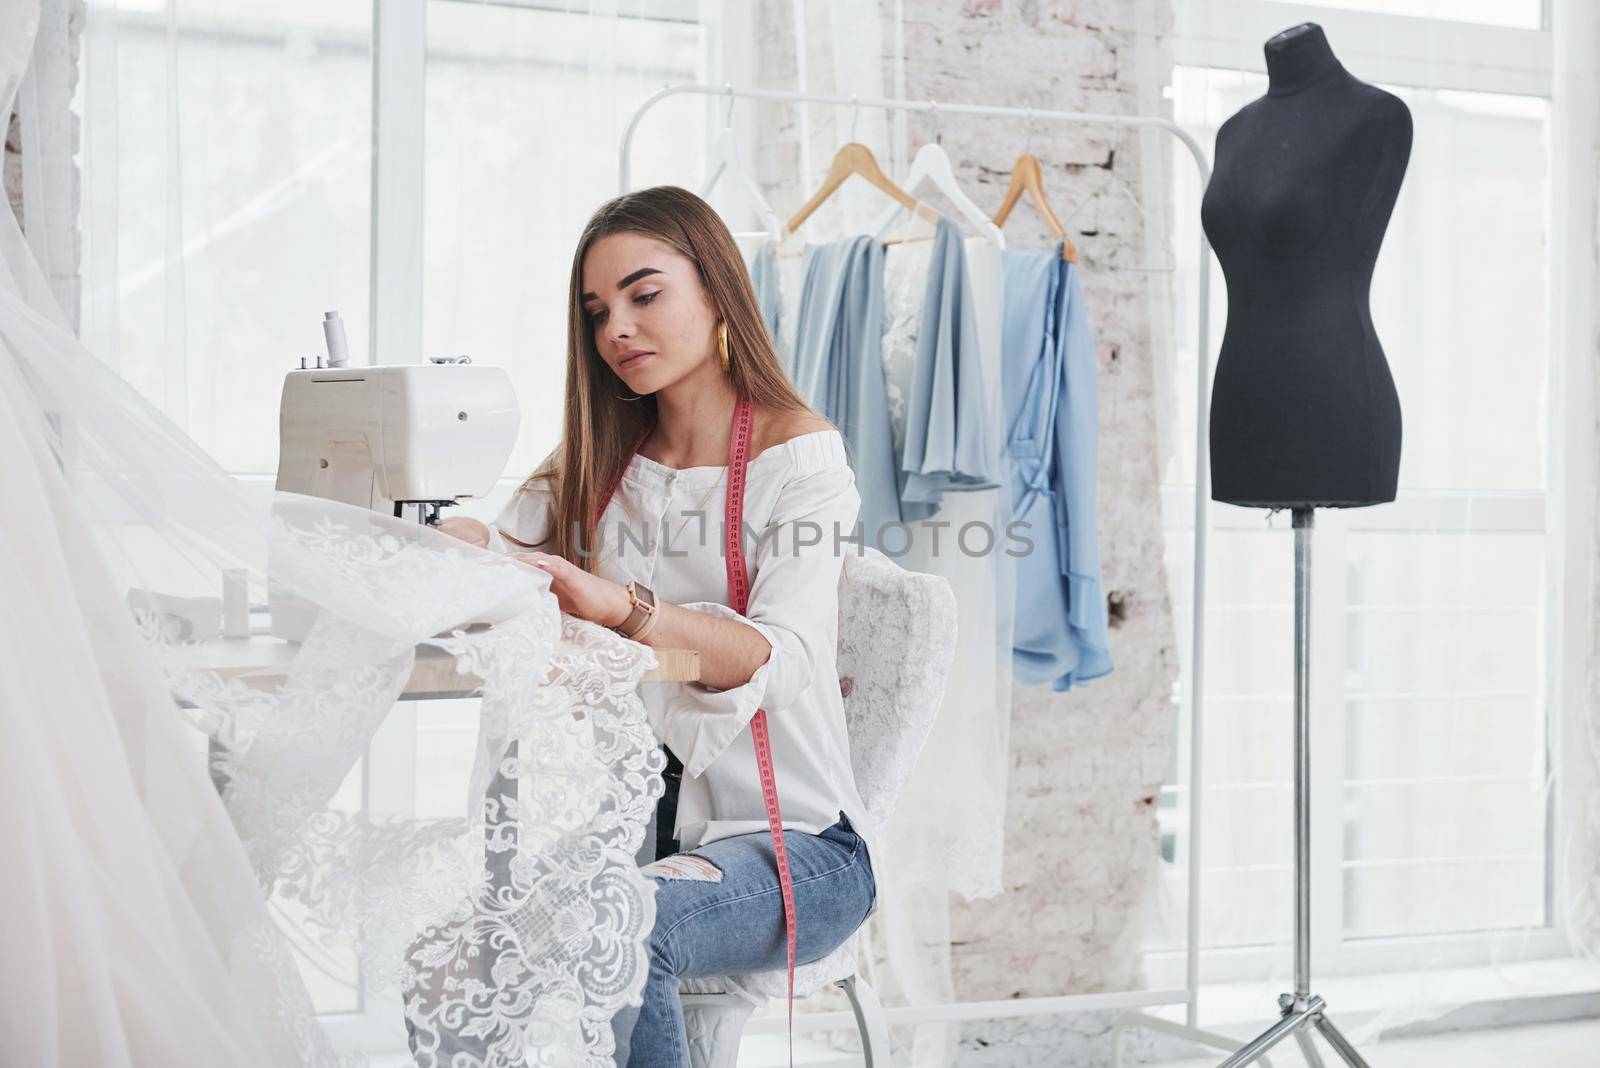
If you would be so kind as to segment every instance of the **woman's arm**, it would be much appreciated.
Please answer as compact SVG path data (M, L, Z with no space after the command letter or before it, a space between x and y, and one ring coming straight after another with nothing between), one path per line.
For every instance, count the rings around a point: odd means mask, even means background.
M469 544L504 554L510 554L542 543L546 536L551 508L551 497L548 484L542 480L523 484L490 525L470 516L451 516L440 521L435 528L441 532Z
M657 731L683 763L688 776L699 776L742 733L758 710L783 715L815 680L820 665L831 663L837 640L838 612L837 592L844 561L837 535L854 533L860 504L852 473L840 455L841 464L800 475L783 486L769 523L750 555L751 589L744 614L720 603L658 604L659 618L644 638L652 646L693 648L701 654L701 679L673 693ZM630 612L624 588L546 553L526 553L517 557L548 573L563 610L609 627L620 624Z
M656 648L690 648L700 653L700 685L732 699L727 708L717 707L702 688L700 692L708 712L744 715L744 706L758 700L775 709L783 709L810 683L816 661L836 639L837 605L834 597L843 561L837 536L852 531L859 517L859 500L850 468L843 463L799 476L783 487L766 532L758 539L752 556L750 602L743 616L718 603L675 604L658 599L658 618L642 641ZM549 573L561 611L607 627L618 627L632 611L625 587L548 553L514 551L515 541L508 538L505 547L516 559ZM507 510L520 536L544 529L547 511L522 493Z
M436 525L441 532L481 548L486 548L490 540L490 531L486 524L474 518L466 516L457 516L442 520Z
M737 621L723 619L658 600L658 621L641 640L652 647L693 649L699 652L700 683L720 690L746 684L771 655L772 645L754 628ZM631 614L631 603L624 586L579 569L559 557L537 551L512 553L513 557L549 573L562 611L614 629ZM545 527L548 502L543 499L529 501L518 499L509 506L496 525L505 526L517 521L522 529ZM459 516L442 520L439 530L467 543L483 547L490 546L490 527L471 517ZM506 538L513 547L519 542Z
M693 649L699 653L700 683L716 689L729 689L746 684L772 654L772 645L756 629L741 622L718 618L658 599L656 623L640 641L653 647ZM631 613L631 602L624 586L586 571L557 556L534 552L514 554L515 558L545 571L552 579L552 588L564 612L613 628L621 625Z

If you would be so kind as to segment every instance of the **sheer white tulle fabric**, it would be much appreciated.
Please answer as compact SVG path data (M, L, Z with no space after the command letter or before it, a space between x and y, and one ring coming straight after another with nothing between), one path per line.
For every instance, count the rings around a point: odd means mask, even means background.
M77 343L9 211L0 211L0 480L0 584L8 600L0 628L0 843L10 875L0 881L0 910L10 932L0 1000L8 1064L321 1065L340 1060L316 1019L294 959L296 945L354 945L370 1005L388 1002L420 1065L611 1064L611 1016L643 990L654 898L633 862L660 787L660 758L636 690L654 655L602 628L561 617L544 574L407 522L318 499L256 491L227 475L142 397ZM332 801L412 675L419 649L483 683L477 758L459 818L422 820L342 809ZM207 638L226 573L310 607L316 621L301 644ZM0 102L10 107L39 22L36 3L0 4ZM271 656L239 656L263 642Z

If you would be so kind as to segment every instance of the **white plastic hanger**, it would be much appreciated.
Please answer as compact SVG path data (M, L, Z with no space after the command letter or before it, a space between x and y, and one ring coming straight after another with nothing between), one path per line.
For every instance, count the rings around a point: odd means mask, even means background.
M724 174L730 172L735 177L766 228L766 234L773 242L781 242L787 234L783 224L743 165L738 150L737 140L731 125L733 99L730 95L724 126L714 138L708 150L708 176L699 195L706 200Z
M1006 249L1004 236L985 211L976 205L962 189L957 181L948 155L935 140L921 146L915 156L902 188L913 194L925 180L931 180L934 184L975 228L979 234L988 238L1001 250ZM880 236L894 221L901 209L896 206L881 217L875 232Z

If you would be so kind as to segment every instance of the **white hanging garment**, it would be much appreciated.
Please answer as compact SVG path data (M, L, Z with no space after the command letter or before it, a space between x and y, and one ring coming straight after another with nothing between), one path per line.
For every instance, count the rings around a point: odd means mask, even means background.
M940 511L929 520L911 524L910 550L894 560L902 566L947 577L957 595L960 661L952 668L944 705L904 796L915 799L901 806L889 837L917 844L916 873L923 886L937 885L971 899L999 894L1009 747L1014 564L1004 551L1010 491L1003 489L945 493ZM902 453L930 260L932 224L913 217L900 235L910 238L885 250L885 321L882 350L895 455ZM1003 427L1000 364L1003 318L1000 250L983 237L965 240L990 427ZM776 345L786 361L793 352L804 257L774 256L769 284L776 286L777 322ZM998 541L991 552L964 552L957 536L972 523L995 532ZM993 453L992 469L1000 471L1001 435L986 443ZM973 550L983 550L985 538L973 527L965 544ZM963 784L958 794L946 788L952 780Z
M1001 541L992 554L967 555L957 541L963 528L976 522L1003 535L1009 516L1009 488L946 494L936 515L914 527L913 549L898 561L902 566L945 576L957 598L958 644L942 706L884 838L880 867L880 910L868 930L869 976L886 999L909 1005L950 1003L956 997L951 968L951 894L972 899L1000 894L1009 763L1010 654L1014 569ZM906 423L905 403L914 374L931 246L925 239L891 245L886 255L884 363L897 448ZM988 404L997 408L1001 398L999 363L1002 323L1000 251L986 238L967 238L965 246ZM950 1064L955 1055L960 1028L932 1021L910 1030L906 1062L925 1068ZM915 222L907 236L921 237L932 229ZM938 553L934 553L933 524L949 524L938 529ZM967 542L974 550L983 546L975 535ZM1002 426L997 409L990 425Z
M337 1055L316 1021L293 955L298 947L354 947L370 1009L424 1064L491 1065L612 1063L611 1016L643 989L654 898L632 860L660 787L659 757L635 688L654 655L602 628L562 619L542 573L408 522L316 498L256 493L223 471L141 395L76 342L10 212L0 211L0 485L0 581L8 607L0 623L0 841L10 877L0 880L0 908L12 937L0 983L7 1064L330 1065ZM458 674L482 679L484 697L476 766L458 817L425 821L340 808L333 799L411 675L421 647ZM224 585L241 577L257 602L271 586L313 605L317 622L301 645L267 639L212 640ZM37 4L0 4L0 104L10 106L38 22Z
M950 581L957 597L959 661L952 669L943 706L897 812L895 839L917 842L918 875L941 882L968 900L1000 893L1009 732L1011 603L1014 595L1014 564L1003 548L1009 512L1002 489L945 494L936 516L913 527L912 549L897 561L910 569L941 575ZM930 241L909 241L890 247L886 257L886 321L883 354L897 448L905 426L905 404L915 366ZM999 251L985 239L969 238L966 247L991 426L1001 427L999 365L1002 318ZM995 544L986 553L985 531L995 532ZM989 445L997 459L1002 445L997 434ZM961 783L961 791L949 790L951 782Z

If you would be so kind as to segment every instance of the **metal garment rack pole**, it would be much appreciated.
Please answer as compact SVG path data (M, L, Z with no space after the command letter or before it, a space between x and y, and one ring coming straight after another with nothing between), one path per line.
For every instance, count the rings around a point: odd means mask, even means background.
M1191 664L1188 700L1190 715L1189 837L1186 978L1183 988L1015 999L1003 1001L894 1008L885 1010L891 1024L970 1019L988 1019L1085 1011L1126 1010L1113 1031L1114 1065L1120 1050L1121 1031L1131 1028L1148 1028L1189 1038L1202 1044L1230 1050L1240 1048L1242 1042L1198 1029L1200 883L1202 784L1202 688L1208 486L1209 305L1211 248L1202 230L1198 246L1197 397ZM937 112L1067 124L1160 129L1177 139L1188 151L1196 167L1202 191L1210 179L1210 168L1203 149L1191 134L1166 117L1112 114L819 94L698 84L681 84L660 89L639 105L627 125L620 145L619 192L631 190L631 151L634 134L647 112L665 98L684 94L884 109L893 112ZM851 1014L829 1012L795 1017L796 1028L850 1027ZM1180 1004L1186 1005L1186 1026L1132 1010Z

